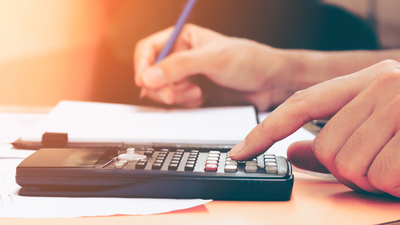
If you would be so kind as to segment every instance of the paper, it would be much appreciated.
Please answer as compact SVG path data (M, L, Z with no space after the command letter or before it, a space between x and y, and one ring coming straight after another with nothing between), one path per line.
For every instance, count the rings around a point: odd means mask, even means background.
M87 216L103 216L120 214L131 215L143 215L159 213L163 213L171 211L189 208L204 204L212 200L190 199L179 200L177 199L162 199L118 198L72 198L50 197L30 197L18 196L17 193L20 188L15 182L15 168L23 159L0 159L0 217L7 218L57 218L61 217L65 218Z
M22 136L29 132L32 126L43 120L47 114L29 113L0 113L0 143L4 144L5 143L10 143L14 141L22 135Z
M2 144L0 147L0 217L13 218L49 218L72 217L114 215L118 214L133 215L140 215L161 213L198 206L208 202L211 200L201 200L197 199L191 200L161 199L116 198L65 198L43 197L28 197L18 196L17 193L20 188L15 182L15 169L18 164L33 151L11 149L11 144ZM295 141L314 138L314 135L302 128L282 141L276 143L267 151L275 154L286 156L286 149L291 143ZM32 115L30 120L28 114L20 115L16 114L14 120L1 129L5 131L9 128L14 130L14 134L22 133L26 132L31 125L37 124L39 115ZM262 112L259 116L260 122L267 114ZM8 116L0 113L0 121ZM0 136L7 135L4 131ZM246 131L245 135L250 131ZM17 116L20 116L20 121Z
M210 200L192 199L187 200L169 199L151 199L129 198L64 198L42 197L24 197L17 194L20 188L15 181L15 176L16 166L25 158L35 151L28 150L12 149L12 144L0 144L0 218L60 218L90 216L101 216L121 214L130 215L142 215L162 213L194 207L210 202ZM44 118L47 114L0 113L0 139L9 142L28 131L31 127Z
M117 104L112 104L85 102L61 101L48 115L44 121L35 125L32 133L21 138L26 141L40 141L41 135L45 132L57 132L68 133L68 138L70 142L109 142L132 143L154 143L211 144L235 144L242 140L253 127L257 125L255 109L251 106L243 107L226 107L191 109L164 109Z

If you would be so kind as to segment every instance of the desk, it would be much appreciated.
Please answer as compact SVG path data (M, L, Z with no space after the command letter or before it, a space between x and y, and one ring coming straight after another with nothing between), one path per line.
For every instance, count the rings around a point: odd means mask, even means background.
M107 224L218 224L308 224L375 224L392 221L400 219L400 199L390 198L385 198L376 196L359 194L352 191L340 183L322 178L312 176L295 171L295 179L292 197L290 201L282 202L213 201L204 205L189 209L162 214L145 216L121 216L93 217L66 219L0 219L0 224L5 225L11 224L15 225L20 224L40 224L42 225L51 224L65 225L94 224L98 225Z

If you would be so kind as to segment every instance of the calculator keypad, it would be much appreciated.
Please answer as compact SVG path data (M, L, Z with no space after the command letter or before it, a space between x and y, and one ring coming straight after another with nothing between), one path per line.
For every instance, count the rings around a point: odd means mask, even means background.
M144 150L136 151L130 149L116 157L114 164L114 168L119 169L155 170L170 171L184 171L203 172L212 174L221 173L233 174L237 173L246 174L262 173L271 174L278 174L278 165L276 155L266 153L250 160L242 161L233 160L224 153L214 150L206 152L200 152L199 150L177 149L170 150L166 148L155 150L152 148L148 148Z

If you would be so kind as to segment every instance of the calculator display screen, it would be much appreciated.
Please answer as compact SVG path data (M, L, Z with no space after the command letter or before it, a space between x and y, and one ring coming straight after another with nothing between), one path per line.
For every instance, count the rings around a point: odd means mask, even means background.
M20 164L19 167L75 167L97 167L103 165L109 161L114 157L118 155L118 150L94 149L42 149L37 152L29 157Z

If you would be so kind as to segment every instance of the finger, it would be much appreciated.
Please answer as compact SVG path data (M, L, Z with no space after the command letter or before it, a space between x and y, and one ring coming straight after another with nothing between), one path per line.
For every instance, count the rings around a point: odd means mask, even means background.
M203 73L203 68L207 65L209 65L212 59L210 56L209 50L205 49L195 49L191 50L183 51L173 53L164 59L156 65L153 66L146 69L141 76L142 78L142 84L148 88L157 89L169 84L172 84L180 81L190 76Z
M203 101L201 88L196 85L190 83L185 80L185 81L178 83L174 85L168 86L158 89L146 89L146 96L151 99L155 101L160 102L167 105L172 105L182 107L199 107Z
M369 192L380 193L380 191L370 183L367 177L368 170L375 158L396 132L400 119L397 119L400 112L400 100L396 97L400 95L400 70L390 70L385 72L378 78L372 84L341 111L331 119L330 123L324 128L323 135L319 142L322 143L319 150L313 149L321 152L317 155L323 155L328 158L327 162L323 162L329 169L333 173L337 173L344 178L351 181L360 188ZM336 120L337 116L341 120Z
M382 191L390 194L397 197L400 197L400 179L399 175L400 167L400 153L399 149L400 143L400 135L397 130L394 136L386 145L382 150L376 157L370 167L368 173L368 179L371 184L375 187Z
M156 33L141 41L136 45L134 56L135 76L135 81L138 86L143 86L143 80L142 74L144 70L152 65L156 62L157 57L164 47L170 36L174 28L170 26L170 28L164 30ZM211 31L197 26L192 24L186 24L183 28L180 34L177 39L172 52L176 52L191 49L201 45L204 41L206 42L218 35Z
M232 159L238 160L251 158L260 154L270 147L273 143L286 137L298 129L307 122L313 119L322 119L331 117L350 101L368 84L372 82L377 75L383 70L382 65L377 64L354 74L337 78L314 86L303 91L296 92L296 93L276 109L263 121L250 132L243 141L232 149L229 154Z
M142 83L140 75L144 70L154 64L158 54L160 53L163 47L167 41L172 32L173 28L172 27L156 33L143 40L138 42L135 48L134 55L134 61L135 81L138 86L142 86Z
M313 140L309 140L305 141L300 141L293 143L288 147L287 156L291 163L295 166L301 169L317 172L324 173L329 173L329 170L322 164L321 164L315 156L312 150L312 146Z

